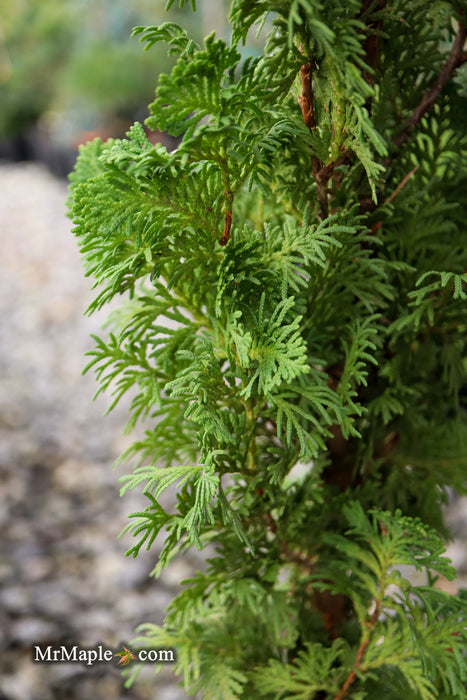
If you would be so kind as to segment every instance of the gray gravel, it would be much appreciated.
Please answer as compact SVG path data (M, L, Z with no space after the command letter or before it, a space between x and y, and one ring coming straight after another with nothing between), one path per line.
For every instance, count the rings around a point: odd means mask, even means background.
M108 399L102 397L91 403L96 387L93 375L81 376L85 352L93 346L88 333L98 332L104 316L84 317L83 312L92 298L89 281L84 278L74 238L64 212L66 184L35 164L0 164L0 226L1 248L0 300L0 526L0 700L106 700L123 697L138 700L182 700L188 696L176 687L168 667L157 677L150 666L130 692L124 689L119 671L112 666L48 665L32 663L32 646L37 643L57 644L66 640L81 646L100 643L114 647L131 639L138 624L148 621L161 623L164 610L178 588L178 583L201 563L193 558L177 561L157 582L147 577L157 558L157 546L135 559L123 557L125 550L132 545L132 537L116 538L127 523L127 514L146 504L139 493L118 497L118 477L125 469L113 470L110 465L129 443L120 432L127 419L125 405L103 419ZM465 545L466 499L454 502L448 516L457 537L447 550L460 568L458 585L467 586L467 551Z

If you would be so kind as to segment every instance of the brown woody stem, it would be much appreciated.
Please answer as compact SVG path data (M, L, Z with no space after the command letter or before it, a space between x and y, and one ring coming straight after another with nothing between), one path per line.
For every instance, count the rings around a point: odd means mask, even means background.
M364 78L369 85L374 86L374 72L377 66L379 60L381 39L381 31L383 23L383 16L378 20L367 25L367 36L363 46L365 52L364 61L370 70L363 70L362 74ZM387 0L372 0L364 0L360 14L360 18L365 22L366 16L368 12L372 13L382 13L387 5Z
M403 179L392 193L384 202L385 205L390 202L394 199L404 186L415 173L418 169L420 165L416 165Z
M350 687L354 682L357 677L357 673L360 669L362 660L370 641L370 636L369 633L362 641L358 649L356 654L354 668L347 676L338 694L332 700L344 700ZM374 627L378 619L380 611L380 604L377 602L370 620L366 622L366 625L369 630Z
M300 73L302 89L302 93L299 101L301 108L304 121L311 133L316 127L314 112L314 100L312 80L312 64L311 60L307 63L302 65L300 69ZM320 215L324 220L328 215L327 180L320 179L318 175L322 169L323 165L316 156L312 156L312 169L317 189L317 197L320 209Z
M224 226L223 236L219 239L219 243L222 247L226 245L230 239L230 233L232 222L232 209L230 206L225 213Z
M326 183L333 175L334 169L346 162L351 156L351 152L346 150L334 161L323 167L319 171L316 175L316 179L321 183Z
M313 103L314 99L312 83L312 66L311 61L302 65L300 69L300 73L302 89L302 94L300 98L300 104L304 121L307 126L311 131L315 128L314 107Z

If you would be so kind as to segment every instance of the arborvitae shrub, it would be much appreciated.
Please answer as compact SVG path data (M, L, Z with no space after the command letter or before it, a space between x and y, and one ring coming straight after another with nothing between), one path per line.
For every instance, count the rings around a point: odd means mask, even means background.
M144 624L134 645L176 648L176 669L189 695L199 691L204 699L325 700L467 698L465 597L440 591L439 576L451 579L456 575L444 555L443 507L449 489L466 492L467 434L465 380L467 249L467 158L464 0L233 0L230 43L211 35L199 46L175 23L134 29L148 48L162 40L179 59L170 75L161 75L146 125L182 139L174 153L150 143L141 124L134 124L125 140L95 141L82 148L71 182L72 214L83 257L99 291L90 312L122 294L125 299L108 338L97 338L91 361L103 389L112 390L115 404L127 390L133 394L128 430L144 418L146 431L128 453L139 460L134 472L122 479L122 492L137 488L148 498L145 510L130 515L134 557L164 532L165 544L153 575L192 547L213 549L204 573L195 573L169 607L163 627ZM251 27L263 23L267 35L261 56L247 57ZM177 506L167 513L157 500L171 484L178 484ZM424 572L426 585L414 585L412 571Z

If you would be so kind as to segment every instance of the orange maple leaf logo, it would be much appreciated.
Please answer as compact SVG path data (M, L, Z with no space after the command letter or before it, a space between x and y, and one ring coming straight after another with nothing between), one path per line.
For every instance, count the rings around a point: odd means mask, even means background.
M115 656L119 656L121 657L118 663L118 665L125 665L129 664L132 660L136 660L136 656L128 649L123 645L122 645L124 651L119 652L115 654Z

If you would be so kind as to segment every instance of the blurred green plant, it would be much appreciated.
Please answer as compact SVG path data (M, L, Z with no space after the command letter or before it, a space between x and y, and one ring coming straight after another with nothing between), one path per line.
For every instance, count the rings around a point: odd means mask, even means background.
M28 2L15 0L2 0L0 12L1 41L0 98L0 136L13 136L20 133L37 120L49 104L54 94L56 80L74 44L76 20L76 7L70 2L58 0L29 0Z
M92 42L83 50L74 52L67 65L58 78L56 94L52 104L55 109L79 114L86 110L87 118L95 123L102 122L108 123L117 118L129 121L133 119L136 111L150 101L154 91L153 84L161 68L167 69L167 61L165 55L157 56L142 52L136 42L120 45L110 40ZM114 89L117 80L119 89Z
M0 137L13 138L23 133L38 121L45 112L52 111L72 123L76 130L103 127L112 133L112 125L133 120L153 97L154 85L160 71L169 70L174 61L161 49L150 53L142 52L139 43L130 37L133 26L144 22L160 21L166 0L46 0L2 0L0 11ZM194 35L199 37L201 21L194 19L188 8L179 8L175 14L185 16Z

